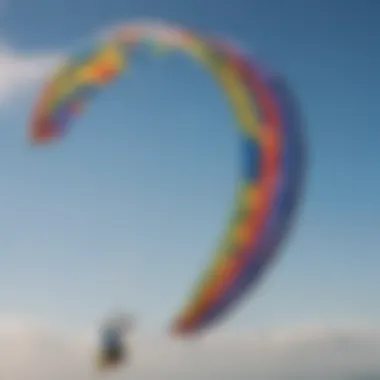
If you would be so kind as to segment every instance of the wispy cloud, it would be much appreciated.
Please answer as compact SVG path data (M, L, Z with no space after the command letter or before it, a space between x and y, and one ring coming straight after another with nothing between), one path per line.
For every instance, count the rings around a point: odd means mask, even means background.
M0 107L9 104L9 102L30 93L31 89L40 84L51 74L53 69L65 58L65 55L54 52L26 52L18 51L8 44L1 41L0 37ZM102 39L107 38L125 24L120 23L103 29L97 33L95 33L95 37ZM141 25L145 24L159 28L163 25L165 25L163 21L158 19L154 20L142 20L136 21L133 23ZM0 13L6 5L5 0L0 0ZM127 25L134 25L130 23Z
M64 58L60 55L55 53L27 53L17 52L8 45L4 43L0 43L0 106L18 97L23 96L31 89L49 75L53 69Z
M126 373L115 374L114 379L126 378L136 380L194 380L227 380L231 379L248 380L256 379L267 380L317 380L330 378L351 380L360 378L352 375L364 374L380 376L380 330L372 329L313 329L309 328L286 331L248 332L241 334L215 334L204 339L187 342L178 342L161 337L134 337L132 344L133 357L132 362ZM95 378L91 368L94 345L92 339L78 336L70 337L29 323L15 322L11 320L0 320L0 378L6 380L64 380L68 379L87 380Z

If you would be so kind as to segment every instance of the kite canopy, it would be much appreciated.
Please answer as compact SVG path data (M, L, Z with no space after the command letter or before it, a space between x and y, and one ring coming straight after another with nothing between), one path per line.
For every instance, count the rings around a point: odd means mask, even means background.
M180 50L204 65L216 79L229 100L242 136L243 173L239 186L235 211L214 259L203 275L194 292L171 325L172 331L180 335L197 332L209 326L225 315L247 290L257 284L261 274L278 251L278 247L290 223L291 217L297 203L304 170L304 153L297 110L292 96L284 81L277 77L266 75L250 60L233 46L217 39L204 37L176 26L137 23L125 26L113 32L89 54L70 59L52 78L43 91L34 111L29 132L31 140L37 144L48 143L63 136L74 119L83 112L85 106L97 92L119 76L127 68L136 47L143 45L158 51Z

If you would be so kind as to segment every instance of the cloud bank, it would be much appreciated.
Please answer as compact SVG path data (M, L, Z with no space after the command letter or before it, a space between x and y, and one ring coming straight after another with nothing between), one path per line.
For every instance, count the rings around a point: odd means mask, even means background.
M62 59L61 55L54 53L33 53L27 54L16 51L6 44L0 42L0 106L5 104L14 99L23 96L35 86L42 82L51 72Z
M142 336L134 336L131 343L132 355L131 365L127 370L113 373L111 377L116 380L127 378L134 380L245 380L317 380L326 379L347 380L380 380L380 329L313 329L309 328L284 331L247 331L243 333L220 333L211 335L204 339L185 342L177 342L164 337ZM52 329L10 319L0 319L0 379L5 380L87 380L100 378L91 367L94 351L94 341L91 337L60 334Z

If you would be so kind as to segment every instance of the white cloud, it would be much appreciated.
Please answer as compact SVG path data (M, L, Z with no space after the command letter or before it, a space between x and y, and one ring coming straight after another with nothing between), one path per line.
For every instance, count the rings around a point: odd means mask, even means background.
M18 52L11 48L6 44L0 44L0 106L20 96L24 96L34 86L42 82L51 72L62 59L61 55L53 53L31 53L27 54Z
M10 101L16 99L29 93L36 85L40 85L51 73L54 68L64 59L64 55L53 52L29 52L29 53L18 51L14 49L6 43L2 42L0 37L0 107L5 104L8 105ZM126 25L145 25L154 26L159 30L165 23L159 19L153 20L146 19L127 23ZM96 33L96 37L100 37L100 39L107 38L126 24L120 23L101 30L99 33ZM5 7L7 2L0 0L0 13Z
M361 380L358 374L368 374L380 379L380 329L313 329L309 328L284 331L278 331L213 334L204 339L187 342L176 342L163 337L135 336L131 343L133 354L132 364L126 373L115 373L113 378L118 380L127 377L132 380L228 380L232 379L245 380L259 379L264 380L308 380L333 379ZM89 338L59 334L51 329L39 327L29 323L15 322L11 320L0 320L0 379L5 380L87 380L98 378L92 370L93 339Z

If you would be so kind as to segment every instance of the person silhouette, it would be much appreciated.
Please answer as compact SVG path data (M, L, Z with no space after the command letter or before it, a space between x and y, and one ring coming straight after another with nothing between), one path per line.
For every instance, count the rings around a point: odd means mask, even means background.
M100 346L100 364L101 368L107 368L115 366L128 361L129 356L128 354L129 350L126 343L126 336L130 331L132 327L132 317L128 316L119 316L108 321L101 329Z

